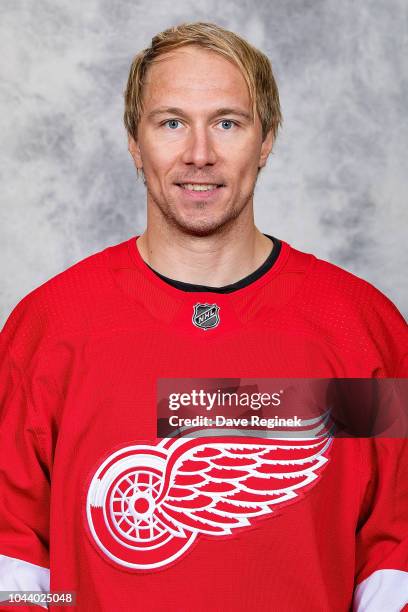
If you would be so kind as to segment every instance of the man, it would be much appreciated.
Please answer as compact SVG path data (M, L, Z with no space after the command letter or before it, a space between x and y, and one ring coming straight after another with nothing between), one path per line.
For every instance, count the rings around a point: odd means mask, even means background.
M156 426L156 390L159 379L399 377L407 375L407 325L392 303L371 285L340 269L260 232L253 223L253 193L259 171L266 165L281 119L277 89L267 58L241 38L213 24L197 23L174 27L153 37L151 46L138 54L132 65L126 91L125 123L129 136L129 150L147 188L147 226L145 232L83 260L30 293L14 309L3 330L1 453L1 589L76 592L76 610L127 611L275 610L290 611L402 610L408 602L408 572L407 451L404 439L342 439L313 443L272 445L273 440L189 439L158 438Z

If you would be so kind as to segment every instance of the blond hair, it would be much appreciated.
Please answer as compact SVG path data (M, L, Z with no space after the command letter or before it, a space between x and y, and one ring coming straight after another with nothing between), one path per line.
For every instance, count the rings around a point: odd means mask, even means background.
M143 110L142 94L145 76L148 68L157 58L165 53L184 46L193 44L218 53L236 64L241 71L248 86L252 107L253 120L258 112L262 128L262 140L271 129L275 140L279 126L282 122L278 90L268 57L250 44L240 36L213 23L201 22L185 23L167 29L152 38L151 45L137 54L132 61L126 88L124 94L125 101L124 122L127 133L136 140L138 126Z

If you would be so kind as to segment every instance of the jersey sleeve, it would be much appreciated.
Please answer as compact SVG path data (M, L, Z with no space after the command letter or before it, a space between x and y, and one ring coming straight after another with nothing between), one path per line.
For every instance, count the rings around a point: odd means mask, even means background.
M376 612L384 610L391 612L408 612L408 439L402 437L405 433L401 431L401 438L382 438L360 439L362 454L362 509L356 535L356 564L353 612ZM370 302L373 307L367 310L367 325L370 343L377 348L380 364L375 375L381 377L408 378L408 324L393 304L377 290L373 288ZM406 424L407 398L404 390L401 405L404 415L402 422Z
M40 412L41 381L30 379L10 351L16 334L25 337L26 330L15 326L17 314L12 314L5 326L0 337L0 591L49 591L50 574L49 569L49 546L50 466L49 438L46 423ZM0 603L0 610L9 610L12 606ZM20 610L33 609L33 606L19 606ZM7 595L0 596L0 602L6 600Z
M356 573L353 612L376 612L383 609L389 612L399 612L408 609L408 440L404 439L381 438L376 439L361 439L363 487L362 492L362 509L356 536Z

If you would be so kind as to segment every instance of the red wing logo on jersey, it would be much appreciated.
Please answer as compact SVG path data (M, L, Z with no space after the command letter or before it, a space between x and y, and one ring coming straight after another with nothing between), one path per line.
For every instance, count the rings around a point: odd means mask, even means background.
M89 487L86 503L87 521L96 546L112 561L131 570L148 571L162 568L182 557L199 537L227 537L251 527L258 520L267 518L284 506L297 500L318 481L323 466L327 463L332 438L276 439L228 436L213 438L164 438L156 445L143 444L126 447L110 455L96 471Z

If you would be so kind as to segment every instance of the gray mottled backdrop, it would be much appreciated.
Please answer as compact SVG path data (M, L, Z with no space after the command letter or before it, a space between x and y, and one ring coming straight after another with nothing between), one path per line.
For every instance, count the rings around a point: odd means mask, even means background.
M122 123L123 93L132 56L157 32L180 21L213 21L246 37L271 58L281 94L284 125L266 169L261 174L256 193L257 227L364 277L385 292L406 315L408 311L407 195L408 191L407 152L408 133L407 34L408 6L406 0L365 0L362 4L346 0L268 0L253 2L233 0L199 2L154 0L86 0L1 0L0 40L1 148L1 251L0 324L14 306L27 292L83 257L144 230L145 192L141 181L137 182Z

